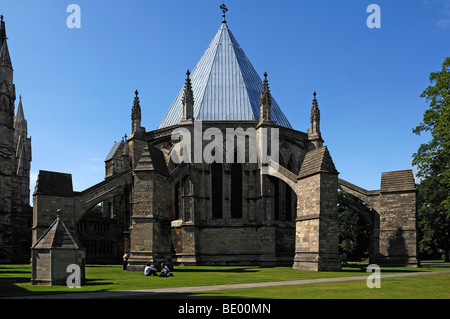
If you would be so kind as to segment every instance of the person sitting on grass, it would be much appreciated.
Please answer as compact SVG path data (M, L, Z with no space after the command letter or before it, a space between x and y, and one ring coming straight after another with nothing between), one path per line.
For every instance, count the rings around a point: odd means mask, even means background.
M152 276L157 276L156 269L152 267L150 263L147 263L146 268L145 266L144 272L145 276L149 276L154 275Z
M170 270L168 266L163 262L161 264L161 271L159 276L162 277L169 277L173 276L173 275Z

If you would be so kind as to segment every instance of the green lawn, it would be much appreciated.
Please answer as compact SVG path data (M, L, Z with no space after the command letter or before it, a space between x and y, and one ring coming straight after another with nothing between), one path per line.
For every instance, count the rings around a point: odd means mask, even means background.
M344 267L342 272L311 272L294 270L290 267L275 267L271 268L255 267L177 267L174 272L174 277L165 278L153 277L146 277L141 273L123 271L120 265L107 266L101 265L86 265L86 285L81 288L75 288L71 289L65 286L34 286L30 284L31 272L29 265L0 265L0 297L72 292L133 290L172 287L180 287L276 281L353 276L368 276L364 264L351 264L351 267ZM360 281L263 288L230 290L195 294L164 296L172 298L223 298L227 297L242 298L276 298L280 299L299 298L450 298L450 274L381 279L381 289L368 289L365 280ZM436 261L423 263L423 268L416 269L406 268L383 268L381 274L450 269L450 264Z
M291 299L450 299L450 274L439 274L416 277L388 278L381 280L381 289L371 289L367 288L365 280L361 281L357 281L288 286L246 289L241 289L190 294L174 294L165 296L164 298L252 298L257 299L262 298Z

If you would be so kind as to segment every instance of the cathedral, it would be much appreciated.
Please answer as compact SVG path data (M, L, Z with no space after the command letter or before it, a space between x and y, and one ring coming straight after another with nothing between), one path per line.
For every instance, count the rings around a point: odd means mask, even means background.
M149 131L142 126L141 107L139 92L135 92L131 110L131 134L115 142L105 160L105 180L83 191L73 191L71 174L40 170L33 196L32 242L36 242L54 220L56 211L61 209L65 224L72 228L85 246L87 263L109 260L120 261L123 250L130 251L128 271L142 271L147 262L157 266L161 261L174 265L258 265L265 266L288 265L298 269L317 271L339 270L339 230L337 208L339 201L338 188L361 199L372 208L360 211L372 227L370 237L370 261L382 264L416 266L416 192L412 172L408 170L382 174L380 190L368 191L341 179L321 134L319 105L316 92L311 92L312 102L303 116L310 117L310 125L305 132L294 129L270 92L268 74L256 71L228 26L225 15L226 7L222 5L223 19L217 32L192 72L187 71L183 85L157 128Z
M0 138L0 262L26 262L30 259L32 209L30 205L30 175L31 153L31 138L28 137L27 124L24 114L22 102L20 95L16 113L15 110L16 92L13 80L13 69L7 43L5 23L0 15Z

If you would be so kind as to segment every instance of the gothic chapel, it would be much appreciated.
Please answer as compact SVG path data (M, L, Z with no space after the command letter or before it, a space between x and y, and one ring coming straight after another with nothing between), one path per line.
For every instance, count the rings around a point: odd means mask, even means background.
M40 237L53 221L57 209L64 209L62 217L67 225L74 229L87 247L87 263L90 255L119 256L125 248L131 252L128 270L141 271L148 262L158 265L162 260L174 265L288 265L298 269L318 271L339 270L338 188L364 200L371 207L371 211L362 211L372 227L370 238L371 262L417 266L415 217L416 193L412 171L383 173L380 190L368 191L340 179L330 154L321 136L319 103L316 94L312 92L312 104L304 114L310 117L311 126L305 132L294 129L270 92L268 76L256 71L231 31L225 18L226 7L222 5L223 19L217 32L192 72L188 72L183 86L157 128L150 131L141 126L141 106L137 90L131 112L131 135L115 143L105 161L106 175L104 181L80 192L72 190L71 174L40 171L33 199L33 241ZM222 161L176 162L172 156L181 140L174 140L173 134L178 128L193 134L200 120L202 135L210 129L218 130L225 137L227 129L255 130L258 146L264 132L278 130L278 161L248 161L253 139L245 138L245 148L236 147L235 151L218 154ZM89 232L88 212L101 202L101 212L96 222L104 224ZM202 140L200 147L204 148L212 141Z

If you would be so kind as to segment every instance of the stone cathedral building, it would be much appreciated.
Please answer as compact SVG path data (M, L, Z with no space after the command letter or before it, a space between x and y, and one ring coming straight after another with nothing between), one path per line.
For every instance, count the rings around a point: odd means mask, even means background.
M30 205L30 175L31 153L31 140L28 136L27 125L20 95L17 109L15 113L16 90L13 81L13 69L8 48L5 23L0 15L0 145L0 262L29 262L31 242L31 225L32 209Z
M416 266L416 192L412 172L407 170L382 174L380 190L368 191L338 178L338 171L326 146L320 130L320 111L316 93L312 92L312 106L305 106L303 116L310 116L310 127L303 132L293 128L270 91L267 75L256 71L231 31L225 19L226 8L222 7L224 14L220 27L192 72L188 72L184 84L158 127L148 132L141 124L141 107L152 108L141 105L137 90L131 110L131 134L115 143L105 161L105 180L81 192L72 190L71 174L40 170L33 198L33 243L37 240L53 221L56 209L62 209L64 222L74 229L87 247L87 263L90 253L119 257L125 248L131 252L128 270L141 271L146 263L165 262L188 265L290 265L297 269L316 270L340 270L337 204L341 201L338 188L364 200L371 208L352 207L363 215L371 224L370 260L379 264ZM256 144L260 145L265 132L278 132L278 159L265 162L248 160L255 141L244 134L244 148L235 146L230 150L224 137L229 129L255 132ZM174 153L181 142L190 142L191 148L182 151L209 150L215 161L175 161ZM97 219L89 219L87 212L101 202L102 207ZM223 148L207 148L215 137ZM191 134L175 139L175 132L181 129ZM195 139L196 133L204 137L200 140ZM201 120L200 133L197 125Z

